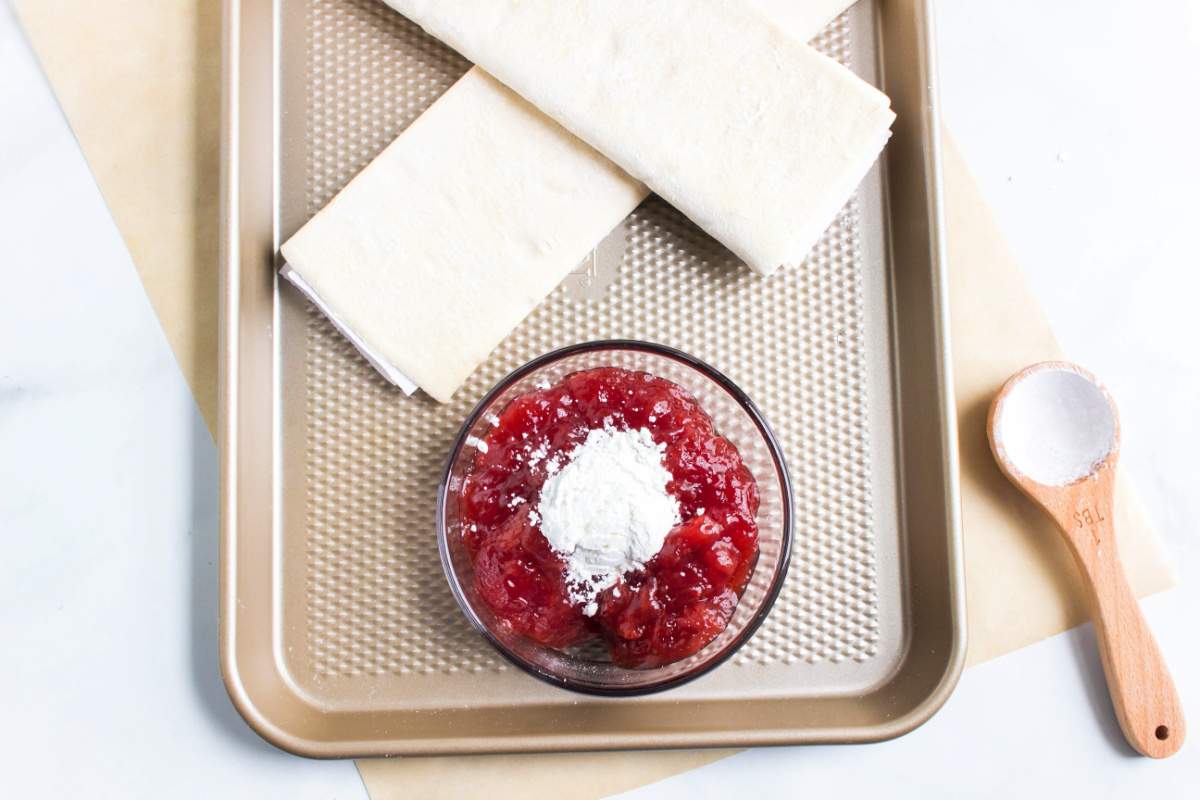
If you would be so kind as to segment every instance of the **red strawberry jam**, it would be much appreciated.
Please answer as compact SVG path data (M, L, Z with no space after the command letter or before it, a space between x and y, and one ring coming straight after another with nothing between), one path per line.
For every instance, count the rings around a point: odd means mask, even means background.
M559 649L601 636L607 643L614 663L628 667L649 668L682 659L700 650L724 630L751 575L758 555L756 514L760 503L756 483L733 444L715 432L711 419L681 386L646 373L606 367L570 374L557 385L518 396L502 412L476 452L473 468L462 486L461 505L465 542L473 562L477 590L501 622L517 633ZM641 569L629 572L601 593L590 617L567 589L567 563L542 535L536 510L544 482L596 428L648 430L656 444L664 445L663 464L673 477L665 490L679 503L681 522L670 531L660 551Z

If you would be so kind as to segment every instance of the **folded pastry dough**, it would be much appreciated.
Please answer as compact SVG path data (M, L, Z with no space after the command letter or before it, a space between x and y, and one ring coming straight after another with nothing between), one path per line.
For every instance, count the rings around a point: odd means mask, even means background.
M356 333L356 346L391 382L408 390L404 375L440 401L446 401L486 356L650 191L477 67L466 74L282 247L293 273L291 279L345 330ZM809 39L849 4L849 0L746 0L798 41ZM818 227L823 231L838 207Z
M283 257L344 326L354 331L375 357L391 364L434 398L445 403L485 357L644 197L644 187L484 73L474 69L449 90L282 247Z
M722 0L384 0L465 56L647 185L762 274L802 260L874 162L890 134L894 117L887 97L838 64L788 34L747 3Z

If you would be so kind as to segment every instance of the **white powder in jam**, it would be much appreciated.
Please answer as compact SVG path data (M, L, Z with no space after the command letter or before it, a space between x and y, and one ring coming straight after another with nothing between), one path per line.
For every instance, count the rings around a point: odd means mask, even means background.
M639 569L660 550L669 531L680 522L679 504L665 489L673 477L662 462L665 445L655 443L648 429L620 431L606 427L590 430L585 441L568 454L567 459L544 483L536 510L542 532L554 550L564 557L568 569L567 582L571 602L582 604L585 615L596 614L598 594L616 583L627 571Z

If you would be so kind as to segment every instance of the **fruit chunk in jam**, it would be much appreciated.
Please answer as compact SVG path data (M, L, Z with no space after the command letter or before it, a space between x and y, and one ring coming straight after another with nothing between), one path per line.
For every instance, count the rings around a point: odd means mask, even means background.
M474 465L461 490L461 512L465 541L474 565L476 588L501 623L516 633L560 649L598 636L606 639L614 663L643 669L679 660L699 650L726 628L758 558L756 517L759 501L756 483L733 444L716 433L709 417L679 385L646 373L606 367L571 374L556 385L516 397L503 411L474 457ZM665 444L664 464L673 477L666 489L679 503L682 522L671 531L659 553L641 569L630 573L600 594L597 613L587 617L581 604L572 604L565 581L566 565L538 529L537 507L543 483L586 438L589 430L607 426L619 429L648 429L656 443Z

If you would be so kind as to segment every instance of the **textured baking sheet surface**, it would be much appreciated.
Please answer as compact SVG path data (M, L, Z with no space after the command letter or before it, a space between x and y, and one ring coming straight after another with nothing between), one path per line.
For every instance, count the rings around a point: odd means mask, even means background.
M287 618L283 634L293 675L301 683L332 698L346 681L387 678L419 682L419 676L513 672L463 620L441 574L434 531L435 493L446 455L459 425L482 394L509 370L550 349L578 341L616 337L655 340L694 353L730 375L759 404L784 448L796 488L796 536L789 578L766 624L721 673L779 669L808 670L825 669L823 684L837 689L836 671L881 660L881 598L900 594L896 588L881 593L877 554L878 516L872 465L871 347L886 347L865 333L861 203L851 200L806 263L763 281L665 203L652 196L512 334L446 406L422 396L407 398L384 381L316 310L286 288L280 344L301 377L287 382L284 401L285 430L302 430L302 443L285 443L284 534ZM284 229L312 215L468 68L469 64L375 0L284 0L284 11L303 32L303 73L289 79L303 90L284 102L285 121L302 142L284 169L282 195L301 198ZM813 43L843 64L852 61L851 23L843 16Z

